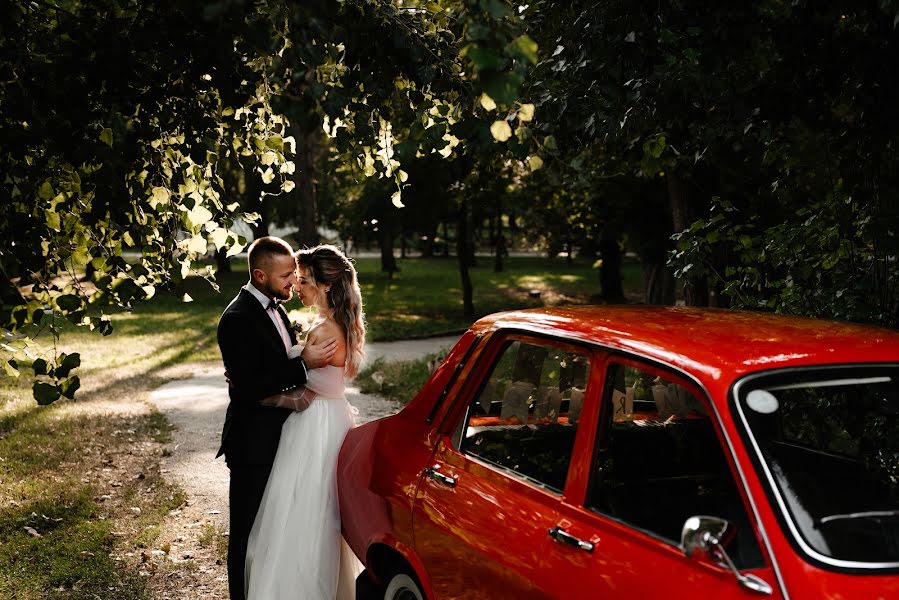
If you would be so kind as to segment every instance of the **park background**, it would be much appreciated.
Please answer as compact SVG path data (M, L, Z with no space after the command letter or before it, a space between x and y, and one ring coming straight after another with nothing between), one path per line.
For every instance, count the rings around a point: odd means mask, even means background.
M170 448L171 426L146 400L153 388L219 360L214 331L218 315L247 276L242 253L254 236L281 232L297 248L328 241L349 248L359 270L372 342L456 332L488 312L542 305L637 302L772 311L895 326L898 322L899 99L899 0L860 2L767 0L739 6L707 1L669 3L466 0L221 1L39 0L4 3L0 21L0 321L0 596L18 598L157 598L167 580L207 568L198 558L172 557L157 542L164 526L189 500L158 466ZM389 378L377 391L409 397L433 356L411 365L377 365ZM203 526L197 538L207 558L221 554L224 532Z

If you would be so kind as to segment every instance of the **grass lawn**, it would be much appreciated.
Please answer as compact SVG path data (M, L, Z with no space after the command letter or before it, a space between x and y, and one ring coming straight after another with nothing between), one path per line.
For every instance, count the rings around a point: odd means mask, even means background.
M217 355L212 306L186 305L164 295L155 303L112 315L115 333L108 337L63 325L57 350L81 353L83 367L77 369L83 383L76 402L60 401L48 407L38 407L32 398L27 370L19 380L0 378L0 598L105 598L138 599L151 598L152 561L147 560L167 513L185 502L183 492L166 480L159 467L171 427L147 401L148 392L166 381L190 374L184 363ZM53 339L46 331L36 335L38 353L53 354Z
M166 513L184 503L183 493L164 479L158 464L171 431L165 419L145 402L146 392L166 378L149 374L143 380L125 374L128 367L116 366L104 369L95 366L78 402L59 402L48 407L37 407L30 397L30 389L25 381L0 380L0 579L0 597L28 599L47 598L100 598L149 599L146 587L148 575L140 555L154 542Z
M220 360L214 333L219 315L247 277L245 264L235 263L235 272L219 275L220 294L198 277L187 280L181 289L160 293L150 302L110 315L115 331L108 338L63 324L57 352L81 352L82 366L76 371L82 382L77 401L60 401L48 407L38 407L32 398L27 369L18 381L0 375L0 598L106 598L143 599L152 596L152 578L166 575L154 572L154 543L167 513L184 503L183 492L166 481L159 468L170 426L147 400L149 392L166 381L188 375L196 363ZM456 262L449 258L399 260L400 271L389 280L375 257L356 260L370 329L369 341L416 337L463 329L470 324L462 315L461 287ZM475 307L479 316L495 311L548 304L585 303L598 291L598 273L588 264L534 257L508 259L504 273L494 273L489 258L472 270ZM427 376L425 364L378 366L389 371L389 380L408 381L407 389L384 390L401 398L417 390L417 380ZM36 335L38 353L52 354L55 343L47 331ZM637 267L627 266L625 288L640 289L640 276ZM310 317L295 300L288 307L296 317ZM209 544L221 543L220 537L206 531ZM177 568L192 568L187 560ZM185 293L194 301L181 301Z

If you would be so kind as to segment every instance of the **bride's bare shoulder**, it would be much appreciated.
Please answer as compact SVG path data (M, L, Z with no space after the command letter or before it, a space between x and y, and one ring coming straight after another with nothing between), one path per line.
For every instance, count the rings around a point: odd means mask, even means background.
M315 341L333 337L337 339L339 344L343 345L344 341L344 335L339 325L331 319L325 319L315 325L309 332L308 339L313 342Z

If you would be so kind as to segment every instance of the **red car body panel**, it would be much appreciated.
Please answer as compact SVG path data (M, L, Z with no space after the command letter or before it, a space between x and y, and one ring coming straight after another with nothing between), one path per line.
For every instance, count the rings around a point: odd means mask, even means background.
M506 474L499 468L463 457L448 441L466 403L453 401L465 392L465 382L483 377L499 347L493 338L517 333L577 346L590 355L591 369L580 422L596 423L600 414L605 362L613 355L648 361L678 372L680 383L711 404L719 440L747 508L765 566L749 570L774 588L770 598L899 598L899 576L892 574L859 574L827 570L800 555L784 531L727 403L733 383L746 374L787 367L899 362L899 332L859 325L725 310L661 307L567 307L501 313L481 319L470 328L410 404L396 415L351 430L339 455L338 478L342 521L347 541L377 579L385 577L384 565L402 559L429 598L687 598L704 597L757 598L761 596L736 584L733 573L714 564L688 558L676 547L584 507L597 427L579 427L564 490L561 497ZM596 543L595 553L579 553L547 537L545 529L560 524L575 536ZM459 482L455 487L442 487L422 474L428 466ZM490 513L475 508L491 505Z

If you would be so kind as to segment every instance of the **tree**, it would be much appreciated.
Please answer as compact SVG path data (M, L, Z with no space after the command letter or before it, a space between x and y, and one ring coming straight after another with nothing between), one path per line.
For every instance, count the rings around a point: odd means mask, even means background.
M100 4L58 0L14 5L0 14L0 135L5 141L0 157L0 232L8 242L0 252L0 283L5 350L0 365L8 375L17 375L21 363L33 362L35 398L43 404L74 395L79 383L72 371L80 361L76 355L30 358L26 352L36 328L61 318L109 334L112 327L101 306L126 306L152 297L157 287L173 285L195 270L195 261L212 245L234 255L246 242L229 230L237 217L253 221L259 216L222 196L224 161L253 158L264 196L291 192L297 176L312 179L312 173L296 173L297 138L290 136L291 116L307 133L321 126L336 147L358 159L367 176L378 174L394 182L393 203L401 206L405 174L394 154L396 144L409 144L413 154L476 152L522 147L528 128L519 126L517 138L497 148L489 128L515 119L518 91L536 50L507 4L497 1L430 2L426 7L403 8L385 0L293 3L274 0L196 2L108 0ZM80 283L79 274L89 263L93 270L93 288ZM490 97L495 105L493 117L476 99ZM408 139L396 140L389 131L409 131ZM396 98L401 96L411 109L398 112ZM125 260L124 251L139 251L137 262Z
M717 303L896 324L899 305L895 273L896 236L890 223L894 222L897 120L889 108L898 90L891 73L897 65L895 26L899 3L892 1L848 6L838 2L767 2L738 5L704 2L641 5L613 0L599 4L547 2L532 5L525 13L535 39L548 49L535 74L532 92L541 118L534 130L559 144L546 166L588 183L612 179L630 190L630 209L679 232L670 263L685 286L686 301L693 304ZM668 202L657 203L657 189L663 189Z

